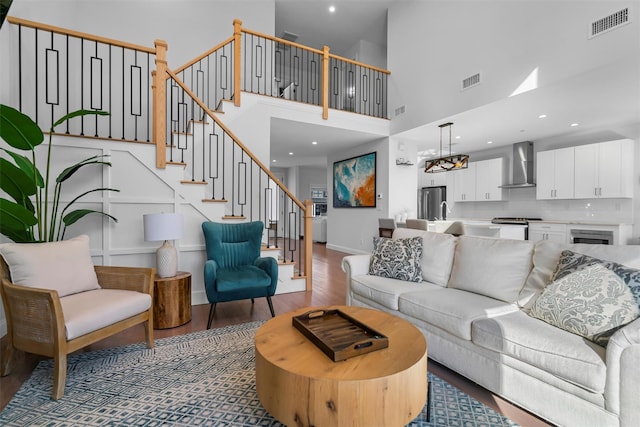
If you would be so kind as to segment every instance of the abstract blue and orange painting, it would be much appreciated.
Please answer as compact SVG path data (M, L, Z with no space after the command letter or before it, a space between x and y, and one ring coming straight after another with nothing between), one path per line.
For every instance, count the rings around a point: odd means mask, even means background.
M366 154L333 163L333 208L350 207L376 207L376 152Z

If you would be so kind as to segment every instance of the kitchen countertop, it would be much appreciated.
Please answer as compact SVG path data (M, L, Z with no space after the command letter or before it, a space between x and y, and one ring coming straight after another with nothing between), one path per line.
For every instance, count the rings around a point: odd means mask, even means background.
M619 222L604 221L588 220L543 220L537 221L531 221L528 223L537 223L560 224L565 224L569 225L573 224L580 225L592 225L609 226L632 225L631 223Z
M538 223L542 224L546 223L551 224L565 224L570 225L574 224L579 225L592 225L611 226L632 225L632 223L622 222L615 222L603 220L600 221L596 220L548 220L542 219L544 220L532 220L528 223ZM515 225L513 224L491 224L491 219L467 218L451 218L446 221L460 221L466 224L483 224L489 223L492 225Z

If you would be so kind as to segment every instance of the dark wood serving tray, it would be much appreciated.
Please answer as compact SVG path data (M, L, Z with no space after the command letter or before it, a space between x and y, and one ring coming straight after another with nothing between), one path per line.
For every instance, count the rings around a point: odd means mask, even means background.
M319 309L310 311L292 318L292 324L297 329L324 352L332 361L340 361L388 347L389 343L387 337L339 310L335 309L331 310Z

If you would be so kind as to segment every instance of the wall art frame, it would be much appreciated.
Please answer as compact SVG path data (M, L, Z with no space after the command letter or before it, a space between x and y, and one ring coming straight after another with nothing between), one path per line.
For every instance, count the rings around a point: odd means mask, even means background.
M333 162L333 208L376 208L376 152L371 152L339 161Z

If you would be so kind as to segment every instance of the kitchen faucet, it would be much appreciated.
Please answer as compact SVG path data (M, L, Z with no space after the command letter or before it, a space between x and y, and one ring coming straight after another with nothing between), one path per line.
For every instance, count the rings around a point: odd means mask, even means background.
M446 219L446 214L447 214L451 213L451 209L450 209L448 204L446 201L442 201L440 205L441 211L441 215L442 213L441 219L444 220ZM446 207L446 213L444 209L444 208Z

